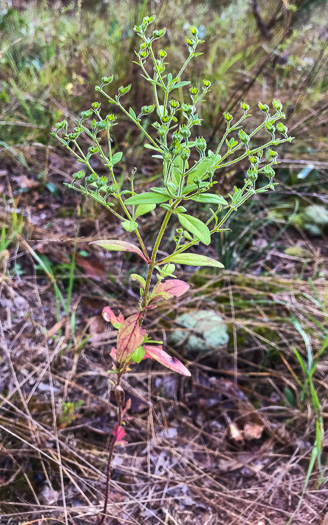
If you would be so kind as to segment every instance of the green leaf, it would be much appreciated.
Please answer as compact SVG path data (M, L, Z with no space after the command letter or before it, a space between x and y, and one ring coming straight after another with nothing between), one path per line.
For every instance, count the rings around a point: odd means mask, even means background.
M170 195L165 187L164 188L160 187L152 187L151 189L153 193L164 195L170 198Z
M180 156L179 156L177 157L176 157L173 164L172 173L172 179L173 181L176 185L178 187L181 180L183 167L185 163L186 169L188 169L188 164L184 162Z
M183 227L185 229L197 237L200 241L206 245L209 245L211 241L210 232L206 224L194 217L190 215L184 214L179 214L178 217L180 223Z
M123 155L123 153L122 152L119 152L115 153L112 157L112 164L113 166L118 163L121 159Z
M139 346L130 357L131 357L132 361L133 361L136 363L140 363L142 359L143 359L145 355L145 351L143 347L141 346Z
M145 193L137 195L135 195L131 197L125 201L125 205L130 205L151 204L157 204L165 202L169 200L169 196L159 194L151 192L145 192Z
M145 280L141 275L137 274L131 274L131 276L130 276L133 281L137 281L143 289L144 288L145 288L146 281Z
M193 183L195 179L202 177L206 172L213 164L213 158L209 157L206 157L197 163L187 172L188 176L187 185L188 183L188 185Z
M133 109L131 108L129 108L129 114L136 120L137 118L135 113Z
M227 205L228 203L222 196L215 194L204 193L190 199L191 200L196 202L207 203L222 205Z
M162 264L166 264L167 262L171 262L180 264L184 264L192 266L208 266L220 268L224 268L223 264L216 260L212 258L206 256L194 254L193 253L185 252L186 253L177 254L165 259Z
M174 86L170 87L170 91L171 91L177 88L182 87L183 87L190 84L192 82L188 81L184 81L180 82L177 82L179 83L172 85Z
M148 213L154 209L156 208L156 204L146 204L137 206L135 214L135 218L137 218Z
M157 151L162 152L161 148L157 147L159 148L157 148L151 144L145 143L144 146L145 148L150 149Z
M128 232L131 232L137 230L138 226L138 224L134 221L126 220L121 223L123 228Z

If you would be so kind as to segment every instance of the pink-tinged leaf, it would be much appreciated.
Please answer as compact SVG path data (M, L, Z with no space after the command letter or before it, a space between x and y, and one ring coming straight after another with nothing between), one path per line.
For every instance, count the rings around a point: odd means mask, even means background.
M122 441L125 436L126 436L126 432L124 430L122 426L119 426L117 424L112 433L114 437L114 443L117 444L125 444L126 442L127 441Z
M189 290L190 286L187 283L181 280L175 279L171 279L166 281L159 284L155 292L155 296L156 295L164 293L162 298L166 299L166 293L170 297L179 297Z
M110 354L111 357L115 360L117 360L117 352L115 347L112 347Z
M176 358L171 356L164 351L161 346L144 345L145 353L144 359L151 358L156 360L168 368L183 375L187 376L191 376L191 374L187 368Z
M132 252L137 254L143 258L146 262L150 262L146 258L142 252L140 248L133 244L128 242L112 239L108 239L110 240L104 240L94 241L89 244L95 244L103 248L111 251L115 251Z
M146 333L139 325L140 314L135 314L126 319L123 323L119 330L117 338L117 361L122 362L127 361L134 352L142 343Z
M105 321L110 322L114 325L115 324L122 324L124 321L124 316L120 313L118 317L116 316L109 306L108 306L104 308L102 312L102 315L105 320Z
M123 410L122 411L122 418L123 418L125 414L131 407L131 398L129 398Z

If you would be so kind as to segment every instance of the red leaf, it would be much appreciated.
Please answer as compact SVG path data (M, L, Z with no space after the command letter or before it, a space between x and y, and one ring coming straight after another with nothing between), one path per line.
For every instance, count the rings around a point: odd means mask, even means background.
M111 250L112 251L116 251L133 252L137 254L143 258L146 262L151 262L146 260L146 258L140 249L135 245L131 243L123 241L112 239L108 240L104 240L94 241L88 244L95 244L105 249Z
M183 375L187 376L191 376L191 374L187 368L177 359L171 356L164 351L161 346L144 345L145 353L144 359L148 358L152 358L156 360L168 368Z
M115 360L117 360L117 352L115 347L112 347L110 354L111 357Z
M118 317L115 315L109 306L108 306L104 308L102 312L102 315L105 320L105 321L110 322L113 324L120 324L124 322L124 316L120 313Z
M126 435L126 433L123 428L122 426L118 426L117 424L112 433L114 437L114 443L121 442ZM124 443L126 443L125 441Z
M127 361L133 353L142 343L146 333L139 325L140 314L135 314L126 319L119 330L117 340L117 361L120 362Z
M80 254L76 253L75 258L76 264L82 268L88 276L98 281L105 277L106 273L105 267L101 262L94 258L89 257L87 258L81 256Z
M173 297L179 297L185 293L186 292L187 292L190 287L187 283L181 280L175 279L171 279L164 282L161 282L158 286L155 292L155 296L162 293L167 294L170 298ZM166 298L165 296L164 294L164 298Z

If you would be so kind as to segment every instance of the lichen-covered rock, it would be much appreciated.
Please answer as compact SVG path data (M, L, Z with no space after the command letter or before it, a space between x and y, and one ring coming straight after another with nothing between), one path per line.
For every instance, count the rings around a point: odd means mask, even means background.
M175 345L184 340L184 347L189 353L206 352L215 349L219 349L228 343L229 337L226 325L221 317L215 312L207 310L200 310L198 311L183 314L176 319L176 322L184 327L176 330L170 335L170 344Z

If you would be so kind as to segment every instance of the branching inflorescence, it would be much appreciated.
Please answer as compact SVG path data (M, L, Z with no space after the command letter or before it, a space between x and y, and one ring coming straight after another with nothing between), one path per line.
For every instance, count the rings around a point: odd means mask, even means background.
M110 354L117 363L110 372L116 374L114 389L118 407L118 421L110 441L106 499L108 495L112 455L115 444L122 443L125 412L120 384L122 375L128 372L130 366L146 358L152 358L187 377L190 373L182 363L164 352L160 342L151 340L141 326L147 310L156 307L159 300L180 296L188 290L188 284L174 277L175 264L223 268L222 264L215 259L188 251L199 244L210 245L213 234L225 230L224 225L229 216L254 195L275 189L273 165L278 164L275 147L292 140L287 134L287 127L280 121L285 118L280 100L272 101L273 111L265 104L258 103L265 118L261 124L249 134L242 129L243 122L249 118L249 105L241 103L242 116L234 123L231 113L224 113L226 130L215 151L209 150L205 139L192 131L202 124L197 111L210 89L211 81L203 80L201 88L189 87L190 103L180 102L182 89L190 85L190 81L181 80L190 61L200 55L196 50L202 42L195 27L190 27L191 37L186 39L189 55L176 75L167 72L166 52L162 49L154 51L154 43L165 35L166 29L154 30L149 36L148 29L156 17L144 17L142 24L134 28L142 42L136 54L136 62L141 69L143 78L152 85L154 103L141 108L139 112L123 107L121 100L131 90L131 85L119 88L115 97L107 93L114 76L104 77L96 90L133 123L145 137L145 147L152 151L153 157L160 160L163 166L162 187L151 187L148 192L136 193L134 186L135 171L128 180L128 186L116 174L114 168L124 154L112 151L112 138L118 117L112 113L102 117L100 102L94 102L89 110L83 111L72 132L68 133L67 120L58 123L53 134L78 160L84 168L73 175L73 182L68 187L92 198L104 206L119 219L124 230L136 236L140 246L116 239L95 241L96 245L108 250L132 252L139 255L149 267L146 277L136 274L130 277L140 285L139 311L125 320L122 314L117 317L109 306L104 309L103 315L118 331L116 348ZM218 183L215 179L219 169L238 163L247 158L250 165L243 185L226 198L210 190ZM138 218L152 211L158 206L166 211L151 253L149 255L138 224ZM180 224L173 238L175 246L171 254L163 258L157 258L158 251L168 223L173 219ZM195 203L210 204L208 219L204 222L187 210L187 205ZM98 156L107 172L107 176L99 176L94 169L92 158ZM79 144L79 137L88 137L94 145L85 150ZM267 133L267 140L259 146L255 141L262 130ZM151 113L154 117L151 132L145 123ZM154 271L157 275L157 281L151 288Z

